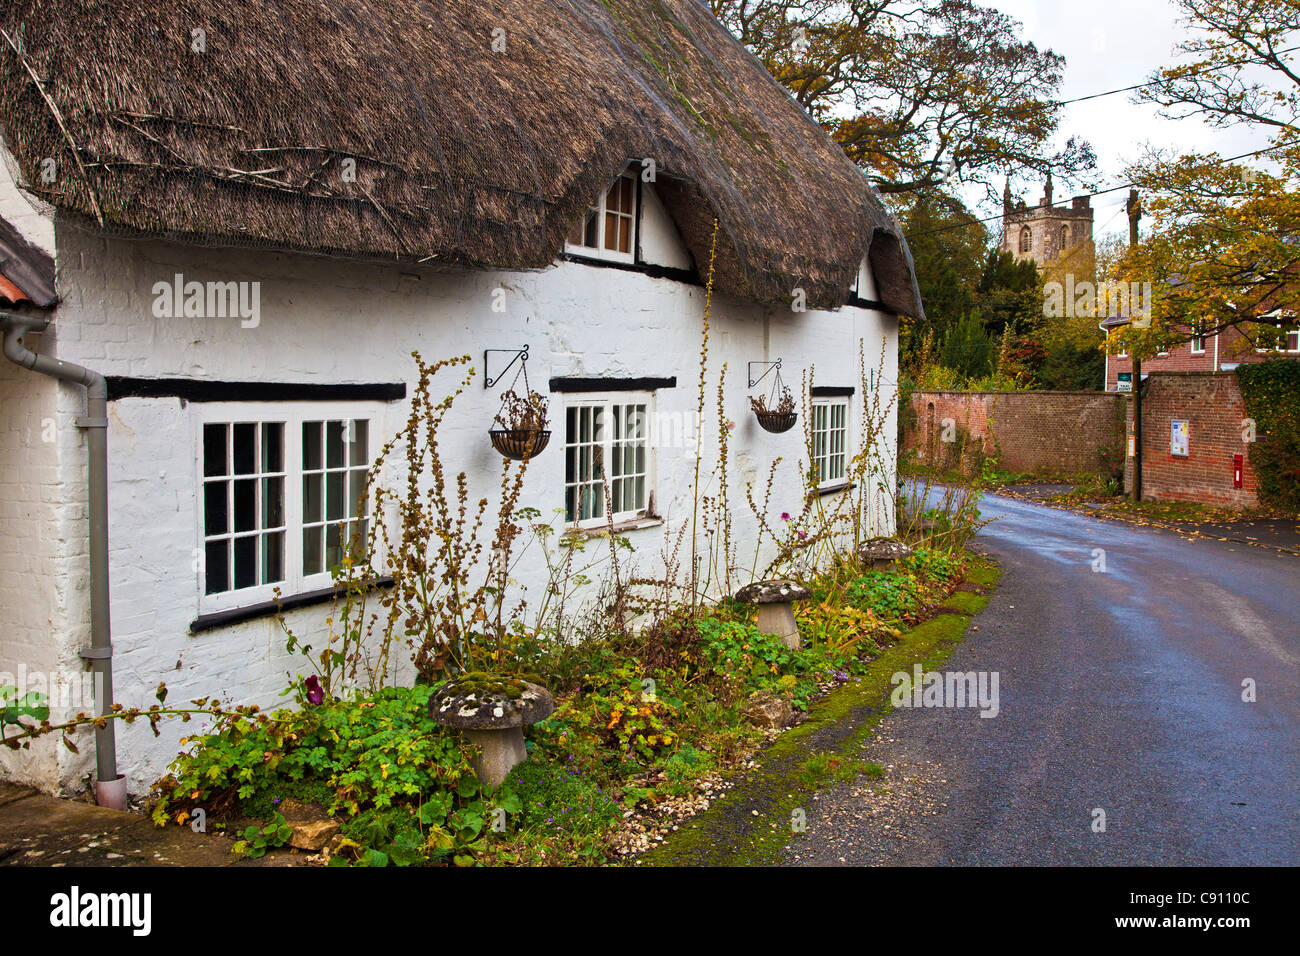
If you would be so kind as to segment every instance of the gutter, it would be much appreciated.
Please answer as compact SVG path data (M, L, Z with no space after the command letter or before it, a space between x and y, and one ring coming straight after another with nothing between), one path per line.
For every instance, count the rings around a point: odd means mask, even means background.
M109 590L107 467L107 384L103 375L92 370L33 352L23 344L25 333L45 331L49 324L49 317L0 311L0 326L3 330L3 353L8 360L24 368L86 388L86 413L74 423L86 431L88 459L89 551L91 599L91 646L80 651L79 656L88 662L96 677L95 716L103 716L112 712L113 693ZM114 720L108 720L95 730L97 781L96 800L99 805L120 810L126 809L126 780L117 770Z

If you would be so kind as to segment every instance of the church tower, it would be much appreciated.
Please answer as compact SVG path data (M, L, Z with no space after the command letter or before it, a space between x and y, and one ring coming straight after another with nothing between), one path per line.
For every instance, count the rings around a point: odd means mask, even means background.
M1027 206L1023 200L1013 197L1008 179L1004 189L1003 239L1000 248L1020 258L1031 259L1041 266L1054 261L1073 248L1091 242L1093 237L1093 211L1088 196L1074 197L1069 207L1054 206L1052 177L1049 170L1046 177L1043 197L1036 206Z

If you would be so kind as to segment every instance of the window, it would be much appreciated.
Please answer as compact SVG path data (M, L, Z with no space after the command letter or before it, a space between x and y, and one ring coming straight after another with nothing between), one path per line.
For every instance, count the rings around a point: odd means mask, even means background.
M1027 227L1024 227L1021 232L1020 241L1020 252L1024 254L1031 252L1032 240L1031 230Z
M847 398L814 398L811 408L812 457L819 488L831 487L844 483L847 475L848 457L848 417L849 404Z
M199 406L200 534L200 611L207 612L237 608L272 600L277 587L287 596L332 585L331 569L337 567L349 547L362 547L369 530L367 502L361 500L375 451L371 433L376 432L379 409L311 403L263 406L213 403Z
M1294 325L1294 319L1280 320L1274 322L1280 338L1278 342L1271 350L1275 352L1300 352L1300 327ZM1258 347L1254 350L1258 353L1268 353L1270 349Z
M606 395L587 395L566 404L565 460L565 518L567 523L589 526L634 519L649 514L653 496L653 464L649 433L649 420L653 399L650 393L625 392Z
M1300 351L1300 327L1286 324L1282 321L1277 321L1276 326L1280 334L1280 340L1274 351L1280 352L1295 352Z
M1206 341L1207 337L1205 333L1206 324L1204 320L1197 320L1193 325L1192 335L1190 341L1191 350L1192 354L1204 354L1206 350Z
M1060 246L1061 250L1065 250L1069 244L1069 227L1066 225L1062 225L1060 229Z
M620 176L601 198L599 203L591 207L584 219L575 225L567 240L567 249L586 255L596 254L601 257L634 262L637 182L635 175L628 171Z

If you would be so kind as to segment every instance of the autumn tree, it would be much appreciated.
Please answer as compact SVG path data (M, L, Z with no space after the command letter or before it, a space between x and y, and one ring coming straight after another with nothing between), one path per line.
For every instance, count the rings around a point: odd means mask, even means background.
M1006 169L1047 171L1075 177L1092 168L1096 160L1088 144L1072 139L1059 151L1051 148L1062 114L1054 99L1061 85L1064 58L1019 38L1020 24L1012 18L968 0L710 0L713 11L869 175L884 195L925 193L960 184L982 185L995 200Z
M1238 328L1255 347L1271 348L1293 327L1300 305L1300 143L1295 122L1300 114L1300 72L1292 56L1300 36L1300 0L1177 0L1192 36L1178 48L1192 60L1157 72L1138 98L1158 105L1170 118L1198 117L1217 127L1243 126L1269 133L1271 144L1259 157L1242 162L1224 162L1219 156L1153 151L1127 171L1141 194L1150 233L1115 265L1114 278L1131 289L1150 282L1150 314L1111 334L1107 347L1114 352L1124 345L1142 358L1198 335ZM1279 329L1277 315L1288 316Z

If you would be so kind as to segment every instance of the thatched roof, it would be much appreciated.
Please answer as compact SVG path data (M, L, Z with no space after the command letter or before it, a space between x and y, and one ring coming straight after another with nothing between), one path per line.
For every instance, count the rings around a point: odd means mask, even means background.
M921 311L909 254L866 179L698 0L244 0L226 5L190 0L4 0L0 25L23 51L0 39L0 125L29 189L56 207L97 219L110 229L216 245L250 245L371 259L392 259L451 267L542 268L553 262L570 227L629 159L655 158L659 191L698 264L707 262L712 219L720 220L716 281L720 291L762 302L788 301L798 285L812 308L843 304L858 264L868 248L885 305L913 315ZM42 184L39 163L50 156L57 161L57 181ZM505 52L493 52L494 31L504 30ZM356 160L356 182L343 178L346 160ZM193 52L199 28L207 52Z

